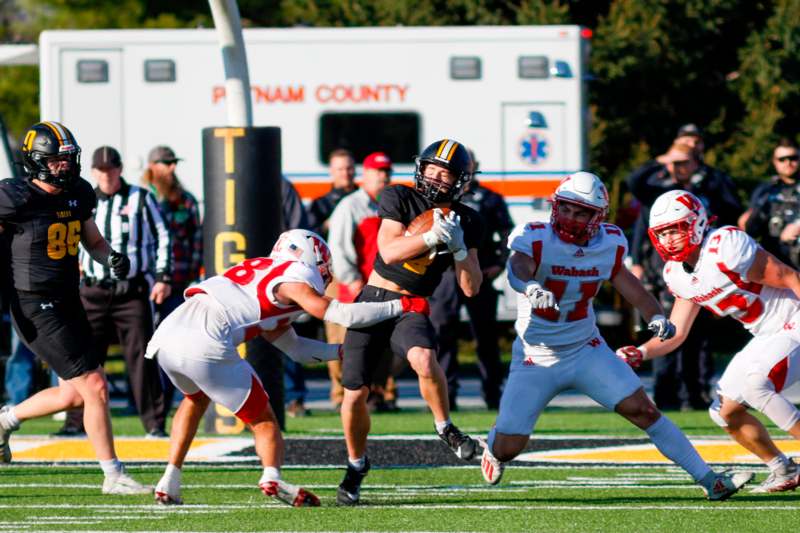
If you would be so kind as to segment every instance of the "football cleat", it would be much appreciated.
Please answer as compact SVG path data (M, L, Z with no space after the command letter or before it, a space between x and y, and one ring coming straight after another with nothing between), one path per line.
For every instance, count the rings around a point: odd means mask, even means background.
M9 424L3 415L12 408L8 406L3 406L0 410L0 463L10 463L12 459L12 455L9 442L11 433L19 429L19 425L13 426Z
M358 504L360 499L360 487L370 468L369 460L365 456L365 465L363 469L358 470L348 463L346 473L344 478L337 490L337 505L351 506Z
M263 493L293 507L316 507L320 506L320 501L318 497L309 491L299 487L289 484L282 480L271 480L259 481L259 487Z
M143 485L139 483L127 474L124 470L111 475L106 475L103 483L102 490L102 494L125 495L131 495L150 494L154 492L152 486Z
M790 458L787 467L787 472L783 474L775 472L770 473L766 480L749 492L753 493L767 493L789 491L794 491L800 484L800 467Z
M713 482L710 488L702 487L709 501L722 501L727 499L738 491L747 483L752 480L754 474L751 472L744 472L734 473L724 472L715 474Z
M471 460L476 454L478 446L475 440L461 432L454 424L449 424L442 433L437 434L460 459L467 461Z
M165 505L182 505L183 501L181 495L180 479L176 477L169 477L165 474L157 484L155 488L154 494L156 502Z
M503 474L505 465L492 455L487 445L484 449L481 461L481 469L484 480L491 485L495 485L499 483Z

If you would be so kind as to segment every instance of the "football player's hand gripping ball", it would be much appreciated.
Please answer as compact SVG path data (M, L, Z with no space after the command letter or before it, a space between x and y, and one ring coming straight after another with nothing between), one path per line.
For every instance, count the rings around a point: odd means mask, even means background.
M460 216L453 211L451 211L443 221L443 226L445 227L451 238L447 244L448 248L453 255L456 261L463 261L467 255L467 250L464 241L464 234L463 229L460 224Z
M445 217L439 208L434 210L433 219L433 225L430 230L422 234L423 240L428 247L433 249L440 244L448 244L451 239L451 237L445 225Z

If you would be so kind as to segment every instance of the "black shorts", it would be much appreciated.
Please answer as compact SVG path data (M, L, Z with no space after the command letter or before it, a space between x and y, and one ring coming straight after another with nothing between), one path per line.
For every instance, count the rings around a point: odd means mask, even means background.
M382 382L388 374L391 363L392 353L405 359L410 348L417 347L436 349L437 345L435 331L428 317L419 313L407 313L398 317L364 328L348 328L344 342L344 356L342 366L342 385L349 390L357 390L364 386ZM356 301L361 302L381 302L399 299L403 294L368 285L363 288Z
M21 339L34 353L51 367L60 378L67 380L81 375L98 368L99 364L92 350L92 332L78 294L63 296L50 296L16 290L11 302L11 313L15 327Z

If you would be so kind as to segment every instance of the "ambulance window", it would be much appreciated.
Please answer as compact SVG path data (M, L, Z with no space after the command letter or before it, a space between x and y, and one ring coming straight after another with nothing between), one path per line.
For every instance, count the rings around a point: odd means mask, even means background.
M79 60L77 63L77 75L79 83L106 83L109 81L108 64L106 60Z
M452 79L459 80L481 79L482 70L481 67L481 61L479 57L451 57L450 62L450 75Z
M407 112L367 113L350 112L346 113L323 113L320 119L319 161L327 166L328 155L336 148L345 148L353 152L357 163L361 163L366 156L375 151L384 151L395 164L412 164L420 149L420 126L421 122L419 114Z
M144 65L145 75L145 80L148 82L176 82L176 76L175 61L168 59L151 59L145 61Z
M520 56L518 59L518 76L522 79L541 79L549 77L549 59L545 56Z

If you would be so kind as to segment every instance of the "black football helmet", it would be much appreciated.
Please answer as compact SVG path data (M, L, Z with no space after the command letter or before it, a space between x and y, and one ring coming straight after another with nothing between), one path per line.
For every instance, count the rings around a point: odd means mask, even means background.
M29 129L24 138L21 146L23 166L30 179L38 179L44 182L64 189L81 176L80 158L81 150L71 132L66 127L56 122L46 121L35 124ZM70 164L67 170L53 174L47 165L48 159L66 156L68 157Z
M415 159L416 165L414 180L415 189L434 203L448 202L458 200L463 193L466 185L472 180L473 174L472 160L468 150L463 144L451 139L444 139L431 144ZM437 180L432 180L424 177L424 169L426 165L432 163L446 168L455 176L456 180L451 186Z

